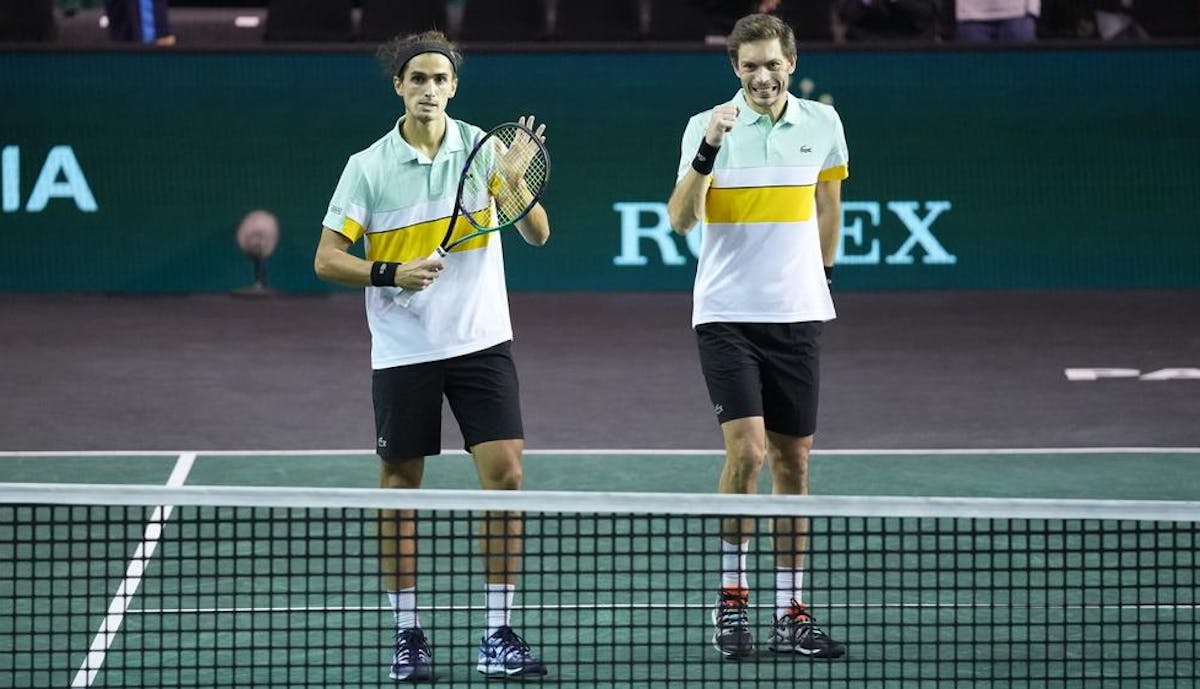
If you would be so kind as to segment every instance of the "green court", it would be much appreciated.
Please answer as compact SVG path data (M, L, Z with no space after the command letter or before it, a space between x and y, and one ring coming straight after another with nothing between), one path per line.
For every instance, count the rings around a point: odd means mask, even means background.
M822 662L761 651L742 662L720 661L708 644L708 611L718 574L714 543L720 519L705 514L539 513L537 491L712 493L721 457L711 452L531 452L526 459L527 506L524 572L514 620L552 667L546 685L624 687L666 681L683 686L729 686L751 680L842 687L947 687L973 683L1012 686L1188 686L1195 679L1197 522L1022 518L814 517L807 597L823 626L849 643L848 658ZM386 686L391 622L377 577L374 512L356 507L147 506L0 506L0 603L12 602L12 612L0 612L0 651L14 662L0 666L0 686ZM1200 449L995 451L817 452L812 462L814 494L1200 501ZM365 452L182 453L0 454L0 482L347 488L374 488L378 461ZM477 514L449 508L423 521L420 569L422 620L434 646L438 686L481 686L473 656L481 615L482 563L472 537ZM476 485L470 457L456 453L427 461L426 488L461 489ZM751 558L751 585L769 590L772 561L762 552ZM771 616L769 592L754 600L756 633L765 640ZM770 539L758 538L754 550L766 551Z
M890 495L1200 500L1200 448L1121 448L1110 451L1083 449L876 451L813 451L812 493L831 495ZM525 489L637 492L713 492L720 471L721 453L698 451L531 451L525 454ZM185 483L234 486L297 486L374 488L377 484L377 460L366 452L227 452L198 453ZM5 453L0 453L0 482L165 483L181 452L95 453ZM426 461L425 488L470 488L476 485L473 465L466 455L457 451ZM769 486L764 469L763 490Z

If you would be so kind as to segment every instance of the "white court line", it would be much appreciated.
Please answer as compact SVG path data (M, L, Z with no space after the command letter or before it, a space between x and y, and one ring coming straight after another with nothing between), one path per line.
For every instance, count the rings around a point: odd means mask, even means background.
M156 506L145 528L143 537L127 566L126 574L109 605L107 613L90 645L88 653L71 683L71 687L90 687L94 681L105 660L107 652L122 624L124 617L140 585L143 574L158 545L165 524L173 510L173 505ZM196 459L196 453L181 453L167 481L167 486L176 487L183 485Z
M816 456L902 456L947 455L986 456L1027 454L1042 455L1099 454L1200 454L1200 447L1076 447L1044 448L973 448L883 449L813 449L812 454ZM150 457L157 456L163 457L190 454L201 456L247 456L280 457L340 455L373 456L375 451L360 449L296 450L248 450L139 451L0 451L0 458L41 457L65 457L108 458L116 456ZM526 449L523 454L529 456L647 455L652 456L711 456L724 454L722 449L635 449L621 448L599 449L564 448L560 449ZM462 449L445 449L442 453L448 455L467 455Z
M900 602L896 603L829 603L814 605L813 608L866 609L891 609L896 608L919 609L987 609L1034 610L1200 610L1200 604L1150 604L1012 605L977 603L923 603ZM382 606L299 606L265 607L152 608L127 611L129 615L199 614L336 613L374 613L391 612L391 607ZM518 604L513 606L513 611L530 610L546 611L565 610L626 610L649 609L711 609L712 602L655 603L639 603ZM421 605L420 611L481 611L486 608L481 605ZM747 607L761 609L774 609L774 604L758 603Z

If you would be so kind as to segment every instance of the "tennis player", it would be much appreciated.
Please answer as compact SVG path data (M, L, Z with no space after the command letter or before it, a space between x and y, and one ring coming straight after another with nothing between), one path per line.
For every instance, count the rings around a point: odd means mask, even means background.
M724 440L726 456L718 487L721 493L755 493L764 458L769 458L774 494L807 494L809 457L816 425L818 394L818 355L822 323L835 317L829 286L839 233L841 180L848 176L848 154L841 122L833 107L795 97L787 91L798 58L793 30L773 15L757 14L740 18L728 38L728 52L741 88L731 100L691 117L685 129L676 185L667 205L672 229L684 235L703 220L704 230L694 290L693 324L697 337L702 369ZM799 517L774 521L775 581L775 616L769 647L772 651L824 658L842 657L846 648L818 627L802 598L807 520ZM713 645L727 658L745 657L755 650L748 615L749 585L745 571L752 521L728 518L722 525L722 582L714 616Z
M443 260L428 260L447 230L464 161L483 131L446 115L447 104L456 94L461 53L442 33L434 31L394 39L380 48L379 55L404 103L404 114L382 138L349 158L329 204L315 258L315 272L324 280L365 288L367 320L371 334L376 447L381 463L381 487L419 488L427 456L440 454L442 396L446 396L475 463L481 488L513 490L521 488L523 437L517 376L510 348L512 336L499 232L465 242ZM547 667L510 625L521 547L522 523L518 515L497 513L485 517L482 545L487 560L484 596L487 623L479 647L477 669L486 676L523 677L545 675ZM421 682L433 676L431 651L419 619L415 572L416 534L412 511L382 512L380 534L382 575L397 626L391 678ZM549 239L550 229L546 212L539 204L515 226L528 244L541 246ZM393 303L397 288L418 292L407 309ZM351 245L363 239L366 260L348 253ZM468 234L471 226L459 218L454 233ZM520 120L533 129L533 116ZM544 124L535 130L543 140Z

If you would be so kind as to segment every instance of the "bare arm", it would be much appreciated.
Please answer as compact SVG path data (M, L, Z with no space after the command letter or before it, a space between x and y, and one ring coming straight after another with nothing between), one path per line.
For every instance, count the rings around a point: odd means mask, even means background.
M816 187L816 200L820 243L824 266L829 267L834 265L840 235L841 223L841 180L819 181Z
M699 220L703 217L705 196L712 180L711 175L702 175L693 169L689 169L677 183L668 201L667 207L670 226L674 232L684 235L691 231Z
M704 199L712 180L711 175L702 174L690 167L679 180L672 192L667 205L669 222L673 231L682 235L691 231L704 214ZM725 136L734 126L738 113L738 107L728 103L715 107L712 111L703 141L711 146L719 148Z
M373 262L358 258L348 252L352 243L349 238L325 226L318 245L314 261L314 269L317 276L324 280L349 286L362 287L371 285L371 271ZM428 286L437 276L443 265L442 260L419 259L401 264L396 272L394 285L409 290L421 290Z
M547 213L539 202L530 210L528 214L515 224L516 228L527 243L536 246L542 246L548 241L550 234L550 227Z

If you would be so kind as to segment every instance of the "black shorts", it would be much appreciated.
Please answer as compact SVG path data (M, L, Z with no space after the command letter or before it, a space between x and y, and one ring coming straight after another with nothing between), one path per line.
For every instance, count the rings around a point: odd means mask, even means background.
M442 397L446 396L462 433L466 450L482 442L523 438L518 379L511 354L511 342L505 342L484 350L444 360L374 370L372 388L375 416L377 454L385 460L406 459L441 454Z
M695 328L702 369L718 421L722 423L739 418L762 416L767 430L786 435L801 437L812 435L816 430L819 378L819 342L822 329L822 322L778 323L718 323L701 324Z

